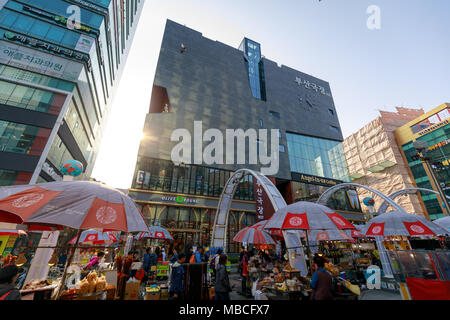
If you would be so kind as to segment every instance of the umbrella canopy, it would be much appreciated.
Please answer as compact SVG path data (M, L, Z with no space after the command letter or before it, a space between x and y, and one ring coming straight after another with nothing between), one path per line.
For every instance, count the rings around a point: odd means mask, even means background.
M233 241L238 242L245 242L251 244L274 244L276 243L273 239L268 232L264 231L263 228L267 221L260 221L254 225L244 228L237 233L233 239Z
M441 218L433 221L433 224L434 223L443 228L447 230L448 231L450 231L450 216L446 216L446 217Z
M415 236L434 235L449 234L446 230L439 226L418 215L410 214L398 211L394 211L382 214L368 221L365 227L363 228L362 233L367 236Z
M357 229L359 228L352 230L345 230L345 231L347 234L348 235L355 239L357 238L366 237L362 233L361 229Z
M86 181L63 181L28 185L11 186L0 188L0 222L34 225L58 225L78 229L97 229L130 232L148 231L147 224L131 198L119 191L101 183Z
M153 226L149 227L148 232L139 232L135 237L136 240L140 240L144 238L156 239L167 240L173 240L173 238L168 230L165 229L159 226Z
M119 241L112 231L104 232L102 232L97 230L91 229L90 230L86 230L82 232L80 236L79 243L85 243L102 244L110 242L117 242ZM69 240L69 244L73 244L77 241L75 236L70 242Z
M267 229L295 230L337 230L356 229L353 225L333 210L325 206L316 203L300 201L277 210L273 216L268 221L264 228Z
M344 231L338 230L311 230L309 233L308 240L311 241L344 241L342 240L349 241L353 241L353 238L350 236ZM302 233L302 237L305 237L306 235L303 231ZM350 231L351 230L347 230L345 231Z

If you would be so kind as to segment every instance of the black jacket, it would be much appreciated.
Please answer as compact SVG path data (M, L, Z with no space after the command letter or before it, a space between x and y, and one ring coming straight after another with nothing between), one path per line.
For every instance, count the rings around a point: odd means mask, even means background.
M215 291L221 293L228 293L228 292L232 291L230 285L228 274L225 265L219 263L217 267L216 274Z
M4 300L21 300L21 295L19 291L11 285L9 284L0 284L0 298L8 292L11 291L8 295Z

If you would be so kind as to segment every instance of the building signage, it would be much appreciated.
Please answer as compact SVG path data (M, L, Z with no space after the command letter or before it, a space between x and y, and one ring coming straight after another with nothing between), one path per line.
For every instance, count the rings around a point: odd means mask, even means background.
M23 5L23 10L52 20L62 25L67 26L68 21L69 19L59 15L53 15L39 9ZM98 33L97 31L90 28L75 21L74 25L77 30L85 31L85 32L89 33L93 33L97 35Z
M91 66L91 61L89 56L69 49L64 48L39 40L34 39L26 36L21 35L11 32L5 32L3 37L10 41L17 41L30 46L33 47L44 49L51 52L64 55L71 58L87 63L87 66L90 72Z
M421 136L431 132L439 128L440 128L449 123L449 121L448 119L444 121L428 128L423 130L424 131L419 132L418 135Z
M89 9L91 9L102 13L108 16L109 15L108 10L105 9L95 5L89 2L82 0L70 0L70 2L73 2L78 4Z
M269 219L273 215L275 211L272 204L262 186L260 182L255 178L253 178L254 193L255 197L256 211L256 222L258 222Z
M442 141L429 147L428 148L429 151L431 151L438 148L442 147L450 143L450 139L449 139Z
M292 175L292 179L295 181L306 183L316 184L326 186L334 186L343 182L341 181L328 178L325 178L303 174L292 172L291 175Z
M137 174L136 183L137 184L142 185L144 181L145 173L144 171L139 170Z
M78 78L83 68L82 64L59 57L14 44L3 41L0 40L0 63L17 67L26 70L70 81L77 81Z
M95 40L94 38L84 35L80 35L79 39L75 47L75 51L76 50L89 54L91 50L93 43L94 45Z
M199 202L199 200L198 199L190 198L186 198L182 196L164 196L160 199L163 201L175 202L181 204L198 204Z
M307 80L297 76L295 80L295 81L299 86L303 86L308 89L313 90L327 96L331 97L331 93L327 93L325 90L325 88Z
M56 181L62 181L63 179L63 177L55 170L51 164L46 161L45 161L43 165L42 170L43 171L49 175L50 177Z

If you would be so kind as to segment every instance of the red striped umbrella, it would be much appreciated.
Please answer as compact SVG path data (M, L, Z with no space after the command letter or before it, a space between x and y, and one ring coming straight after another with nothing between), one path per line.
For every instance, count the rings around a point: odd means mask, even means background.
M0 222L16 223L16 224L64 226L76 229L97 229L129 232L148 231L147 224L131 198L119 191L101 183L86 181L63 181L57 182L44 183L33 185L23 185L4 187L0 188Z
M247 227L241 230L237 233L233 239L233 241L238 242L243 242L251 244L274 244L276 243L268 232L264 231L263 228L267 221L261 221L252 226Z
M328 207L316 203L300 201L287 206L276 211L274 215L270 218L264 228L267 229L296 230L339 230L356 229L351 223Z
M345 230L346 233L350 236L355 239L363 237L365 237L361 232L361 230L360 229L357 229L353 230Z
M446 235L450 234L448 231L421 216L397 211L393 211L391 212L387 212L373 218L367 222L362 233L368 236L414 236L437 235Z
M138 233L135 237L136 240L140 240L144 238L156 239L163 240L173 240L173 238L168 230L165 229L159 226L153 226L149 227L149 232L142 232Z
M97 244L114 243L119 241L116 237L113 232L110 231L104 232L92 229L90 230L86 230L82 232L80 236L79 243L85 243L83 244L90 243ZM77 241L75 236L70 242L69 240L69 244L73 244Z

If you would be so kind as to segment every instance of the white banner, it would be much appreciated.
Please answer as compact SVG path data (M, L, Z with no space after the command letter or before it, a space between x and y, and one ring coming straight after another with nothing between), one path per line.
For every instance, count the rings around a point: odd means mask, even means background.
M306 261L302 244L300 238L300 231L283 231L283 235L286 243L286 248L293 248L288 250L289 260L291 267L295 269L295 270L299 270L302 276L306 276L308 272L307 269Z
M26 278L24 284L35 281L41 281L46 280L49 271L49 267L48 262L53 254L54 250L53 248L38 248L36 251ZM38 246L41 247L55 247L59 236L59 231L45 231L42 235L41 239Z
M80 74L83 68L83 64L68 60L60 57L45 53L18 45L3 41L0 40L0 63L7 65L15 66L23 69L70 81L77 81Z

